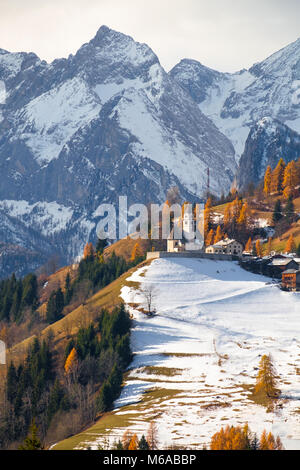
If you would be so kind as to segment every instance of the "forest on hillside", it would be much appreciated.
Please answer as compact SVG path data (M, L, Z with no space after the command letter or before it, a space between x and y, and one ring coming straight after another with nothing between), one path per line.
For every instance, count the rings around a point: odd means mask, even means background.
M20 280L13 276L0 282L0 337L9 341L10 349L19 341L21 333L30 336L35 327L37 334L29 344L26 354L23 359L16 362L12 359L7 365L6 377L1 396L0 427L0 448L17 448L26 437L30 429L37 429L42 443L49 443L59 435L61 439L80 430L84 426L93 422L98 415L110 409L113 402L120 394L124 371L131 361L130 340L130 332L131 322L123 304L117 305L112 309L99 309L95 319L86 326L81 326L75 334L66 330L65 335L68 340L63 351L57 349L55 329L49 329L46 338L40 339L40 333L45 326L54 325L93 295L144 259L137 250L131 260L127 261L113 252L105 258L103 254L106 243L99 241L95 250L91 243L87 244L75 275L72 279L68 271L63 283L49 292L44 307L44 314L41 319L41 294L46 295L41 288L41 279L33 273ZM46 287L48 281L43 277L42 282Z

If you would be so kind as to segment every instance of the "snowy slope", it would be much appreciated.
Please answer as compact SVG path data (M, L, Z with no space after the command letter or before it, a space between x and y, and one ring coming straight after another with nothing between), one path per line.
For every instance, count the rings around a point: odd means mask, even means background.
M132 340L134 358L126 384L116 405L114 427L111 431L112 441L124 432L122 420L130 419L130 430L141 435L150 420L155 420L159 431L159 439L162 446L173 444L186 446L190 448L201 448L204 444L209 445L210 437L223 426L229 424L235 425L248 423L252 431L259 433L264 429L280 435L287 449L300 449L300 377L298 372L300 364L299 315L300 295L281 291L266 278L244 271L234 262L174 258L156 260L148 267L139 269L129 280L140 283L140 291L126 286L122 290L122 295L135 319ZM273 412L266 412L266 408L256 404L249 399L249 386L254 385L261 354L272 354L279 378L279 386L282 392L278 405ZM144 306L144 299L140 292L146 286L154 286L156 290L155 306L158 315L148 320L133 304ZM102 441L103 436L94 436L89 445L95 446L97 441ZM78 447L88 444L83 441ZM142 395L147 390L149 395Z
M4 104L6 99L6 90L4 81L1 80L0 83L0 104Z
M26 224L37 226L43 235L47 235L56 233L66 229L68 224L72 218L74 212L71 208L60 205L55 202L49 203L36 203L31 205L26 201L18 200L20 201L4 200L0 202L0 210L3 210L11 216L17 218L23 222L28 223Z
M52 160L58 158L63 147L78 129L80 127L85 125L98 115L101 105L96 95L92 92L84 81L78 77L65 81L62 85L34 99L18 112L17 117L23 123L18 130L18 136L27 143L26 144L32 152L38 163L43 164L48 163Z

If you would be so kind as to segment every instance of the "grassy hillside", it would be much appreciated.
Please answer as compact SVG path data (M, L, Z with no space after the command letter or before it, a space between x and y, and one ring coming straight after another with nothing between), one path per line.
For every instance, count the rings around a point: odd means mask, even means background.
M13 360L16 364L24 359L29 346L36 336L41 340L47 337L50 333L53 334L55 350L59 352L63 351L69 339L77 333L80 328L85 327L90 323L98 316L101 309L106 309L111 310L121 302L120 295L121 288L125 285L133 286L133 283L128 283L127 280L136 269L149 262L144 261L137 267L132 268L110 284L96 293L82 304L72 310L60 320L44 328L36 334L31 335L22 341L16 344L7 351L7 362ZM51 281L52 285L56 285L59 280L63 282L65 274L72 268L66 267L51 276ZM39 310L46 308L44 303Z
M111 245L105 249L104 254L105 257L110 256L114 251L117 256L121 256L128 261L131 259L132 253L134 248L137 243L138 245L138 250L140 255L144 255L148 251L149 247L149 241L140 239L136 240L129 237L119 240Z
M6 365L0 365L0 404L4 399L4 386L11 362L17 370L20 365L23 369L28 360L28 352L32 350L37 339L41 346L45 340L51 349L53 374L65 388L68 387L64 371L66 348L73 341L77 341L78 333L82 334L94 325L100 342L101 339L99 322L104 308L109 313L114 311L113 319L121 302L120 295L121 288L126 284L134 289L134 283L129 283L127 279L137 267L128 269L128 265L120 258L109 256L113 251L112 249L106 256L106 261L102 264L95 255L90 259L86 259L79 265L64 267L49 277L41 276L38 282L38 299L39 307L35 309L27 308L19 324L12 318L6 321L2 321L2 334L5 330L11 344L6 341L7 349L7 358ZM47 304L51 298L52 293L60 289L65 293L66 276L70 277L72 293L71 301L66 302L61 317L49 325L48 315L46 319ZM73 412L71 407L68 413L68 419L75 420L73 424L65 427L61 422L62 416L60 411L51 422L49 433L45 438L46 446L52 439L61 439L66 436L66 432L78 432L82 426L78 413ZM95 400L104 382L102 378L95 383L93 395ZM16 448L19 444L13 441L12 448ZM127 243L122 243L120 254ZM107 347L103 342L102 351L104 352ZM143 266L147 262L142 262L137 266ZM82 423L93 422L93 418ZM115 343L113 347L118 347L117 341ZM1 443L4 435L1 429L2 436ZM120 276L113 281L115 276ZM135 263L129 263L130 267ZM108 362L107 366L112 370Z

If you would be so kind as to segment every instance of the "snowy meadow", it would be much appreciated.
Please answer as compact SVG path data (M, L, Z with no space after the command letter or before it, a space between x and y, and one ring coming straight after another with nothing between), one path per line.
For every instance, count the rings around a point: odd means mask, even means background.
M128 280L134 282L134 287L124 286L121 294L134 320L132 335L132 348L134 356L121 396L115 404L113 427L106 430L106 437L111 443L120 437L127 428L141 436L146 433L150 421L154 421L157 425L161 447L173 445L194 449L209 445L211 436L223 426L249 424L251 430L259 435L264 429L280 436L286 449L300 449L300 294L283 292L267 278L244 271L236 262L195 259L155 259L151 264L136 271ZM272 410L254 401L251 391L255 383L260 357L265 354L271 354L278 374L278 385L282 394ZM156 312L154 317L147 317L143 311L145 307L145 297L144 293L151 285L154 293L153 302ZM91 441L81 443L78 447L89 445L94 449L104 438L93 433Z

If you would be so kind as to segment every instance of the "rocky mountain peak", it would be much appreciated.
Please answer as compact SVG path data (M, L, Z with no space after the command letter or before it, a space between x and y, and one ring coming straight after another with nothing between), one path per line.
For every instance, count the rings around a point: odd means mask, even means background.
M39 58L35 53L15 52L12 53L3 49L0 49L0 80L6 81L14 78L21 72L33 66L35 66L41 62Z
M222 78L223 74L205 66L196 60L188 59L183 59L169 72L170 76L180 84L185 89L186 89L193 99L198 103L204 101L207 95L207 90L214 86L217 81Z
M291 71L294 71L294 79L300 79L300 37L297 40L276 52L261 62L255 64L248 70L258 77L259 77L265 74L268 74L275 77L284 76Z
M106 26L101 26L93 39L89 43L85 44L79 49L75 55L74 60L77 66L88 69L89 76L91 73L90 67L94 68L94 73L99 76L102 68L103 76L107 73L109 67L108 79L119 76L132 79L136 77L141 69L145 69L156 63L159 64L158 58L154 53L149 46L135 41L129 36L111 29Z
M258 183L264 176L267 166L275 167L280 158L284 159L286 163L290 161L299 158L300 152L300 135L276 119L269 117L264 117L252 126L245 144L245 149L240 159L237 180L238 187L242 189L246 188L249 182Z

